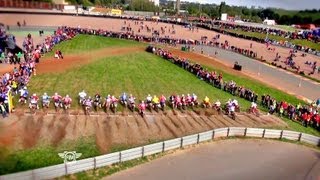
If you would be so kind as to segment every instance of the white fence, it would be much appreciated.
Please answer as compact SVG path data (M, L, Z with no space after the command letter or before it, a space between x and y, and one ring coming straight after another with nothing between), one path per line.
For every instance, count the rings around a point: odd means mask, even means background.
M37 179L50 179L66 175L110 165L150 155L184 147L189 145L193 145L202 142L212 140L223 137L255 137L262 138L285 139L299 141L316 146L320 146L320 137L293 131L285 130L264 129L256 128L232 127L227 128L220 128L201 133L173 139L165 141L118 152L85 159L47 167L11 174L0 176L0 180L11 179L20 180Z

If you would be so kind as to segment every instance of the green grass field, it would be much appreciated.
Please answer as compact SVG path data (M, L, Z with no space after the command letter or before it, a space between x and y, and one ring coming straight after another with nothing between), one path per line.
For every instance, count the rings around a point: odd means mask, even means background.
M67 94L71 95L73 99L76 99L79 92L84 89L88 94L93 95L98 92L102 95L112 94L118 96L123 92L131 93L139 99L142 100L149 94L158 96L162 94L166 95L167 97L173 93L181 94L196 93L201 100L207 95L213 100L227 101L229 98L233 98L233 96L223 91L215 89L207 83L200 80L190 73L181 69L180 67L173 65L170 61L165 61L161 58L146 52L136 52L136 53L125 55L109 57L98 60L93 63L70 70L64 73L50 74L45 74L34 77L31 81L29 88L31 92L36 92L37 94L41 94L45 91L50 94L57 92L64 95ZM239 98L238 99L243 108L248 108L249 102Z
M283 37L269 34L268 37L270 39L278 41L287 41L297 45L300 45L309 47L313 49L320 50L320 44L315 43L310 41L298 39L293 40L291 39L287 39ZM254 37L264 39L266 38L266 34L255 32L250 32L239 30L227 30L227 31L244 35L251 37Z
M112 38L108 38L100 36L86 35L79 35L75 37L70 41L65 41L54 47L52 52L51 52L45 55L48 56L52 56L57 49L61 50L64 54L76 54L93 50L110 47L124 47L143 46L144 48L144 43L140 43L135 41L131 41L120 39Z
M4 174L22 171L53 165L60 164L64 162L64 160L58 156L58 153L61 153L65 151L72 151L81 152L82 154L80 158L81 159L87 158L95 156L100 155L100 152L96 146L95 139L94 137L85 137L87 138L82 138L75 141L70 141L62 143L55 147L42 143L38 146L30 149L26 149L12 152L8 149L1 147L0 150L0 174Z

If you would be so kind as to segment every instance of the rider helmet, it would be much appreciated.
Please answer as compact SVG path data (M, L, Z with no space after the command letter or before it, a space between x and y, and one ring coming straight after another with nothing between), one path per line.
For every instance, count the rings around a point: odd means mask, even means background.
M34 96L36 96L35 92L33 95Z
M69 95L66 95L66 98L69 98Z
M56 96L59 94L56 92L55 95Z
M47 96L47 93L45 91L44 96Z

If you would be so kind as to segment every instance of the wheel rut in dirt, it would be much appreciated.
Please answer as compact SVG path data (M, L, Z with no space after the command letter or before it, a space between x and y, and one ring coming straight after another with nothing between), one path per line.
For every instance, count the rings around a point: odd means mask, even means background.
M7 121L0 123L0 146L16 149L23 149L35 147L45 142L54 147L66 141L75 140L85 137L93 137L100 152L105 153L109 152L114 146L119 145L136 146L166 139L174 138L218 128L235 126L236 127L287 127L287 125L279 119L273 116L264 116L260 118L251 115L241 114L234 120L226 116L220 115L205 115L205 113L185 112L175 112L170 111L166 112L151 113L142 117L134 114L126 115L119 113L115 115L104 115L94 116L74 115L70 116L66 115L26 115L24 116L13 114L9 117Z

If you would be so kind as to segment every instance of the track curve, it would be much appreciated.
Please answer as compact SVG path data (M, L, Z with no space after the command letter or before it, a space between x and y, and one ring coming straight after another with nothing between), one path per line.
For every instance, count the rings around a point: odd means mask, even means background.
M202 145L175 153L154 161L119 173L105 179L138 179L142 180L147 179L208 179L216 179L288 179L292 180L297 179L320 179L320 152L316 150L294 144L277 141L268 140L246 139L230 139L232 140L219 141Z

